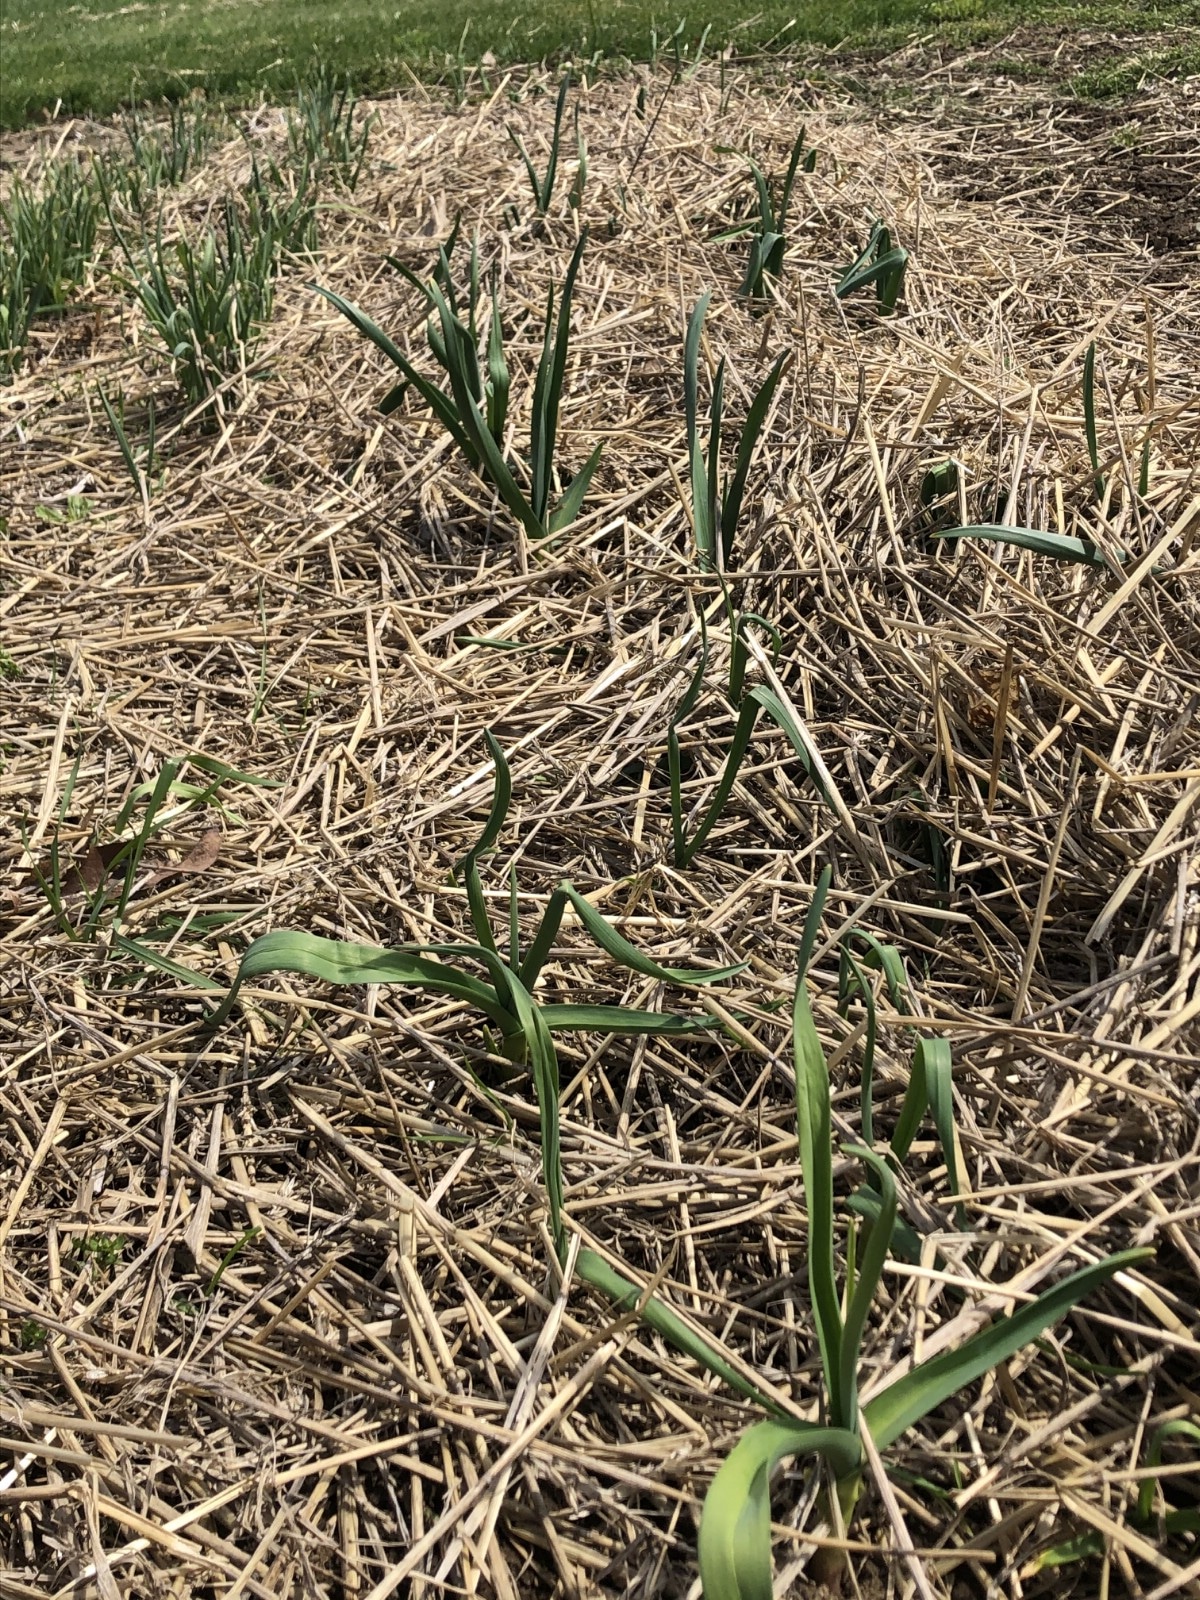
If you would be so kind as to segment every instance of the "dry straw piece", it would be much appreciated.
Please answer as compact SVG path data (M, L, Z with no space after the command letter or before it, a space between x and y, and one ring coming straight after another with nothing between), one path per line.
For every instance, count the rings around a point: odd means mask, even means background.
M776 1577L786 1588L840 1543L863 1593L1041 1594L1071 1539L1078 1593L1193 1593L1187 1432L1200 1353L1197 1114L1200 1014L1200 344L1195 241L1156 235L1157 255L1119 220L1129 192L1094 199L1114 138L1089 110L913 53L883 65L918 97L890 120L793 72L706 69L667 86L625 78L574 87L589 176L572 207L573 140L546 216L534 216L510 126L543 171L558 77L504 77L454 110L428 89L381 101L356 189L322 192L318 259L283 265L263 340L202 416L190 418L105 246L80 300L32 329L28 359L0 394L6 871L0 1016L0 1559L13 1595L338 1596L684 1596L694 1581L699 1508L714 1472L757 1411L638 1320L580 1284L580 1247L617 1264L720 1349L740 1380L794 1418L813 1418L819 1388L787 1031L799 936L823 866L834 874L807 992L832 1075L834 1137L858 1141L863 1006L838 1013L836 944L855 924L902 951L917 1018L878 996L874 1138L888 1138L906 1085L912 1027L950 1043L965 1233L956 1227L940 1143L917 1137L898 1201L920 1254L888 1263L863 1340L862 1395L1111 1250L1156 1247L1045 1337L877 1456L848 1539L822 1521L816 1487L797 1475L774 1491ZM274 928L384 945L469 940L468 894L450 875L478 838L491 796L490 727L512 764L514 808L480 871L495 928L507 923L511 867L526 942L563 877L662 966L749 966L694 1006L713 1027L677 1037L558 1037L566 1254L550 1250L533 1083L457 998L263 976L213 1036L198 1027L250 939ZM391 369L306 282L316 279L364 309L430 374L421 295L382 264L389 253L429 276L458 215L496 277L512 385L508 433L524 439L546 298L587 226L560 417L561 485L605 446L578 521L532 544L414 394L382 420ZM729 425L786 354L723 573L696 560L683 403L683 331L706 290L701 397L723 359ZM675 726L688 837L712 796L738 716L725 690L737 616L748 619L740 671L786 708L819 787L776 722L760 718L724 809L685 870L675 865L666 736ZM781 172L802 123L819 161L795 177L782 270L743 301L745 238L716 239L754 212L746 161ZM537 988L540 1000L672 1009L656 981L615 964L567 918ZM247 141L230 136L162 200L168 241L250 177ZM878 219L910 256L897 311L832 289ZM998 522L1083 540L1100 564L930 533ZM155 397L155 465L135 484L96 392L122 397L130 451ZM1143 97L1143 150L1168 149L1194 111L1168 84ZM285 116L259 110L249 136L282 162ZM1091 340L1098 474L1085 435L1081 365ZM673 723L698 661L703 617L710 665L687 717ZM1138 1509L1151 1439L1159 1441L1151 1522ZM129 877L89 921L89 901L128 867ZM72 126L73 149L107 132Z

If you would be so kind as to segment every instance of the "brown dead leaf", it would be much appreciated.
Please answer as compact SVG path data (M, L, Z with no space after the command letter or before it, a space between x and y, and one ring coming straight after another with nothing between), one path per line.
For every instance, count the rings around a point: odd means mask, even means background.
M94 895L105 882L112 864L124 846L124 841L114 841L101 845L93 839L80 857L60 865L60 879L61 893L66 896L77 896L85 893ZM48 883L52 881L54 869L52 855L46 855L38 862L37 873Z
M215 827L206 830L187 852L179 862L162 867L152 877L151 886L177 874L197 874L209 870L217 860L223 840L221 828Z

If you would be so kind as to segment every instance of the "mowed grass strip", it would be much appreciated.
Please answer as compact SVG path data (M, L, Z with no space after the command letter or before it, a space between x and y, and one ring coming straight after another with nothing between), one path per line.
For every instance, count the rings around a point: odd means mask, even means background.
M488 53L500 65L561 56L641 59L672 49L668 41L678 27L680 49L692 57L703 38L709 51L731 44L742 53L801 44L855 48L898 41L915 32L971 43L1002 36L1015 26L1040 23L1125 30L1162 30L1198 19L1195 0L1105 0L1081 6L1051 0L821 0L694 0L664 9L647 0L533 0L519 8L473 0L347 0L333 7L322 0L270 0L230 5L227 0L183 0L132 7L121 0L94 0L64 8L39 0L0 0L3 72L0 76L0 126L14 129L49 113L107 115L122 105L183 96L196 89L238 102L293 89L298 75L316 60L332 71L351 73L360 91L382 90L405 79L405 67L423 77L472 66Z

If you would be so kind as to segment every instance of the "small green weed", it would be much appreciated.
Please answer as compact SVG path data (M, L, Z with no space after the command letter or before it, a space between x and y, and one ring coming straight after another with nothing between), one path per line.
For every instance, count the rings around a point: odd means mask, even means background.
M90 1260L99 1271L109 1272L115 1267L123 1255L125 1244L124 1238L117 1234L95 1234L77 1237L72 1248L72 1253L78 1260Z
M509 374L504 352L495 276L492 283L492 311L487 334L485 362L481 365L476 317L479 295L478 256L473 249L466 301L466 323L461 319L453 286L447 249L442 251L434 280L424 284L402 263L390 257L390 263L421 291L437 314L428 326L429 347L449 378L449 392L430 382L371 319L339 294L315 284L311 285L382 351L403 376L379 404L384 415L396 409L410 383L449 432L470 465L488 480L529 537L537 541L562 530L576 520L602 452L598 445L554 505L554 467L560 403L568 355L572 293L588 234L583 230L568 267L556 323L554 288L548 290L542 348L532 396L530 456L520 470L530 489L521 488L505 457L503 443L509 392Z
M734 472L720 487L720 451L722 434L725 358L720 361L713 383L709 411L707 459L698 424L699 356L703 323L711 296L711 290L702 296L690 317L684 347L684 399L690 467L691 511L699 561L703 570L713 570L720 554L721 570L728 570L733 559L735 541L748 474L757 443L764 430L770 405L786 363L786 356L779 357L751 401L737 447Z
M22 1353L33 1353L43 1349L47 1341L48 1333L46 1328L31 1318L26 1318L21 1322L19 1334L19 1345Z
M242 772L212 757L196 754L166 759L156 779L133 785L107 836L95 831L79 859L65 860L60 839L72 801L82 759L80 754L73 764L59 806L58 825L51 837L45 861L32 867L33 875L62 933L87 943L98 937L104 918L114 941L159 968L163 961L125 939L120 932L148 845L165 828L189 812L211 804L226 812L218 792L227 781L274 788L275 781ZM74 919L66 906L70 896L82 896L83 910ZM191 783L180 776L186 764L195 768L201 781ZM29 843L22 828L22 843Z
M59 525L84 520L90 514L91 506L87 496L80 494L68 494L64 506L40 504L35 507L35 514L38 520L48 525Z
M811 174L815 169L818 153L815 148L804 154L806 130L802 127L794 143L787 171L777 198L770 183L755 160L746 156L754 182L758 206L758 217L724 231L716 236L718 242L752 233L749 258L740 293L749 297L760 297L765 293L764 276L781 277L786 246L786 225L795 181L803 160L803 171ZM726 153L735 153L727 147L718 147Z
M874 221L865 248L839 278L834 291L839 300L861 287L875 283L878 309L883 314L891 314L903 289L909 253L901 247L893 245L891 232L881 221Z

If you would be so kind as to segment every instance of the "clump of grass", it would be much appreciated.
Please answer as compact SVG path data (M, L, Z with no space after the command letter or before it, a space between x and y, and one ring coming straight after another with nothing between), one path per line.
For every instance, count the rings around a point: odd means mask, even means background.
M460 315L447 250L442 250L434 279L424 284L394 257L391 264L420 289L434 311L428 330L430 349L449 379L449 390L440 388L420 373L382 329L343 296L315 284L311 285L382 351L402 376L379 404L385 415L397 407L410 384L444 425L470 465L488 481L531 539L540 540L563 530L577 518L602 452L599 445L555 502L555 462L560 404L568 356L572 295L588 234L584 229L572 255L563 286L557 320L553 285L548 290L541 353L533 389L529 459L516 468L529 489L522 487L505 457L504 441L510 382L504 351L496 278L492 282L492 306L482 363L476 316L479 298L478 252L473 249L465 304L466 322Z
M356 98L349 79L341 80L322 62L297 84L295 109L288 116L288 144L291 161L297 172L316 177L329 176L350 192L354 192L365 165L369 141L377 118L372 114L355 126Z
M841 299L863 286L875 283L878 310L885 315L894 311L903 288L909 256L907 250L893 244L891 230L878 220L873 223L866 246L855 260L842 274L834 290L836 297Z
M225 201L221 229L205 228L195 242L184 236L176 240L173 255L165 251L160 229L153 243L143 240L141 259L137 260L117 232L131 272L131 286L149 322L165 348L187 401L193 408L212 400L233 375L245 371L262 329L270 317L279 252L276 237L257 219L244 223L231 199Z
M913 1367L860 1406L858 1365L868 1317L897 1225L896 1172L928 1096L928 1059L943 1060L948 1078L949 1048L943 1040L919 1040L900 1124L886 1156L862 1144L845 1149L867 1168L876 1197L861 1225L850 1224L847 1283L839 1290L835 1246L834 1156L831 1081L808 997L807 973L816 945L831 872L826 867L818 885L801 940L793 1013L793 1036L798 1142L809 1226L807 1275L824 1379L824 1422L818 1425L777 1414L750 1426L719 1470L706 1497L699 1535L699 1560L704 1593L711 1600L758 1600L771 1594L770 1477L777 1463L786 1456L818 1455L834 1476L829 1515L835 1526L846 1526L861 1494L867 1465L864 1430L880 1453L929 1412L1030 1343L1116 1273L1152 1256L1149 1250L1126 1250L1087 1265L951 1349ZM812 1575L835 1592L848 1568L846 1552L828 1547L818 1553ZM938 1123L947 1159L952 1151L952 1130Z
M720 553L721 570L728 570L733 560L735 539L749 470L776 388L786 363L786 355L778 358L752 400L738 441L733 475L720 483L720 453L722 438L725 357L721 359L713 383L709 408L707 456L699 425L699 353L704 320L711 296L710 290L700 298L689 320L684 349L684 398L690 468L691 514L700 566L706 571L715 568Z
M786 227L795 181L803 160L803 172L814 172L818 153L815 148L803 153L807 129L801 128L794 143L785 177L777 193L754 158L746 156L754 182L758 207L758 217L717 234L718 242L752 233L749 257L740 293L748 297L762 297L765 293L764 276L781 277L786 246Z
M72 292L85 281L93 259L101 204L92 175L73 158L55 162L36 186L17 177L7 200L0 207L0 372L11 373L20 364L33 318L63 308Z

